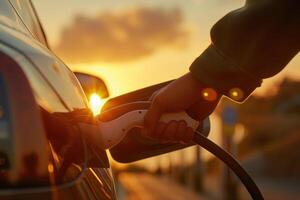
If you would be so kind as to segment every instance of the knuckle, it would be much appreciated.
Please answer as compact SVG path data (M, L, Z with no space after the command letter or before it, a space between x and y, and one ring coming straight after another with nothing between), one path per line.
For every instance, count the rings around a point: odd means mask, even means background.
M181 120L179 121L179 125L182 129L183 128L187 127L187 122L185 120Z

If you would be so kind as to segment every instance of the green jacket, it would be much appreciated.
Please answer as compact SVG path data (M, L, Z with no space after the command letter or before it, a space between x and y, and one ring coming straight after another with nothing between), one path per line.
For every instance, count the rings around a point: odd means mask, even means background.
M244 101L255 89L261 85L263 79L270 77L280 72L299 51L300 47L300 0L247 0L245 6L239 9L232 11L216 23L211 30L211 44L191 65L190 70L195 77L203 83L215 89L221 93L238 101ZM239 97L235 99L231 91L239 91Z

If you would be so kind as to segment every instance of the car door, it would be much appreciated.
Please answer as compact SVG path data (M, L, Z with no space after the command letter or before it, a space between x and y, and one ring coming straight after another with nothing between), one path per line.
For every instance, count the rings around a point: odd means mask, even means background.
M73 127L69 122L67 117L62 117L61 113L69 114L76 109L88 109L86 98L75 76L48 48L43 32L30 1L24 0L20 1L12 0L10 2L17 12L20 19L30 34L26 36L26 44L12 37L7 41L12 43L9 48L3 44L1 50L13 57L18 57L18 61L21 67L24 71L30 83L35 95L36 100L40 107L44 121L44 125L48 136L50 149L52 154L53 164L53 170L56 174L55 183L59 189L61 184L66 184L73 183L75 186L68 190L61 193L67 196L76 194L80 194L83 198L114 199L115 195L113 181L107 158L106 151L96 153L87 145L85 140L77 127ZM88 157L98 158L98 162L93 162L89 166Z

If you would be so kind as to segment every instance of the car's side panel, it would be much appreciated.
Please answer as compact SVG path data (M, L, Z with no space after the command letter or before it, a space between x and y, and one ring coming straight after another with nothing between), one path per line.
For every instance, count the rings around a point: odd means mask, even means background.
M76 79L67 67L44 46L39 42L34 40L23 33L11 28L7 26L0 25L0 42L3 48L1 51L11 50L11 56L18 61L20 65L27 66L22 68L31 82L32 88L36 94L36 99L42 110L46 111L46 115L52 116L53 113L60 112L69 112L75 109L82 108L87 108L87 103L84 95ZM48 188L37 188L14 191L15 190L7 191L0 190L0 195L11 195L13 193L22 197L27 194L32 198L42 195L44 200L50 196L63 197L70 199L89 199L96 198L101 196L101 199L115 199L113 181L108 169L98 168L93 170L84 166L76 165L80 172L71 180L52 187L50 192ZM69 174L74 172L75 166ZM106 182L106 184L101 185L101 183ZM95 194L91 193L94 189ZM102 173L95 173L97 171Z
M35 102L34 96L29 82L25 74L19 66L18 63L6 54L0 52L0 74L4 83L4 88L6 91L9 104L9 110L7 114L11 116L9 120L10 128L6 138L1 138L10 143L10 150L6 151L0 146L2 152L7 155L7 160L9 167L1 171L1 186L8 188L12 187L37 186L48 185L52 183L50 178L53 174L53 170L48 170L51 165L48 149L48 141L43 127L42 120L38 105Z

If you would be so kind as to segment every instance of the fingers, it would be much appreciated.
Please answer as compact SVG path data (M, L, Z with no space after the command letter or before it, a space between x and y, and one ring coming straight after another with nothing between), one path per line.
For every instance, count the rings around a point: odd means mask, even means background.
M177 135L178 127L178 123L176 121L172 121L168 123L166 127L161 136L161 140L162 139L166 141L176 141L175 138L176 133Z
M191 142L193 138L194 134L194 132L192 128L188 127L185 121L172 121L168 123L159 122L158 124L152 132L149 132L148 136L159 141L163 143L168 142L173 142L186 144Z
M162 122L158 122L157 126L156 127L153 131L147 133L149 134L146 136L152 137L150 138L158 139L163 138L160 136L162 136L167 126L167 124Z
M184 121L179 121L178 125L178 129L176 133L175 138L177 141L182 141L184 137L187 127L187 123Z

